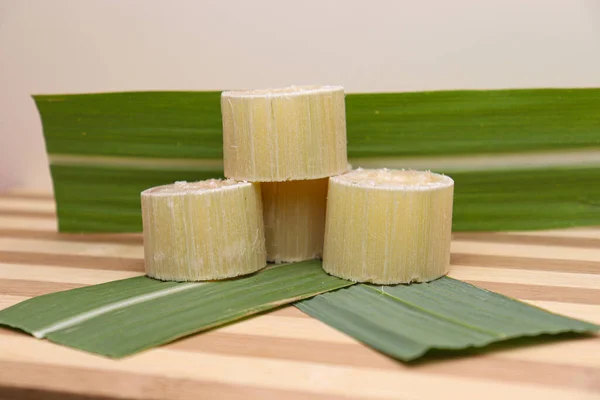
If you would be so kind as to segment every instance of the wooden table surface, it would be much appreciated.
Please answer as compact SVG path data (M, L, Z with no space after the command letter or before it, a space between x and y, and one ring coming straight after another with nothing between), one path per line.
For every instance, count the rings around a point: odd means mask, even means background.
M72 398L201 399L225 398L312 399L380 398L405 399L600 399L600 336L557 341L540 345L408 366L382 355L290 306L283 309L116 361L70 349L15 332L0 328L0 398ZM452 276L566 315L600 323L600 227L537 232L456 234L452 246ZM143 274L143 251L141 235L72 235L56 233L55 206L51 195L20 192L0 194L0 309L34 296Z

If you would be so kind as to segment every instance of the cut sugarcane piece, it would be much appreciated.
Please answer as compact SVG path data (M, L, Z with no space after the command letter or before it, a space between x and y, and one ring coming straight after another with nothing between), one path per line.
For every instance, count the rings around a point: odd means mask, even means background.
M147 275L160 280L189 281L222 279L252 273L266 266L266 256L260 185L252 183L212 179L194 183L180 182L149 189L141 193L144 240L145 266Z
M354 281L390 284L430 281L447 274L449 266L454 182L450 177L429 172L409 170L367 170L357 169L346 174L331 178L329 182L323 264L324 270L333 275Z
M312 179L323 178L348 171L344 91L342 86L292 86L278 89L222 92L221 105L223 125L224 171L226 177L242 180L265 182Z
M268 261L279 263L300 261L322 257L323 247L328 178L324 179L261 183L262 198L263 202L267 256Z

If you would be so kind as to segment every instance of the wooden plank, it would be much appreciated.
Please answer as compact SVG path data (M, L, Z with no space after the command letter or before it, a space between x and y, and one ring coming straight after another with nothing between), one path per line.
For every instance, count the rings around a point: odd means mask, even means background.
M410 364L399 363L363 345L292 307L285 307L276 311L188 338L118 361L88 354L35 339L15 331L0 329L0 398L112 399L123 398L172 398L189 399L206 398L327 399L388 398L431 399L457 392L465 399L498 398L594 399L600 397L600 340L598 336L572 340L553 340L537 346L510 348L498 346L491 353ZM600 228L578 228L539 232L481 233L458 233L452 245L452 276L562 314L600 323ZM33 296L143 274L142 235L69 235L57 234L49 196L12 194L0 197L0 309Z
M506 234L514 235L518 236L523 235L527 236L534 235L538 237L548 237L571 238L579 238L600 239L600 229L592 227L582 227L580 228L557 229L553 230L543 231L528 232L530 231L512 232L506 232Z
M600 304L600 298L598 290L577 288L537 285L514 284L484 281L467 280L467 282L479 287L502 294L509 297L524 300L548 301L597 305Z
M463 265L497 267L516 269L563 272L584 273L598 273L600 267L598 262L573 260L558 260L533 257L516 257L509 255L491 255L467 254L455 252L451 254L451 263L455 265Z
M0 310L11 306L20 302L28 299L32 297L28 296L20 296L12 295L0 294Z
M26 218L32 218L45 219L56 220L56 214L52 212L40 211L34 211L8 210L4 210L0 209L0 216L6 216Z
M600 238L590 237L548 236L539 235L529 232L529 234L521 233L517 235L513 234L496 233L492 232L462 232L453 234L453 240L459 240L502 243L523 244L553 246L562 246L580 248L600 248Z
M13 238L4 238L0 237L0 251L21 251L25 252L29 251L48 254L69 254L87 256L115 257L137 259L143 259L143 246L137 245L129 245L106 243L95 243L73 242L58 240L17 239Z
M47 282L43 282L32 280L24 280L12 279L8 280L4 279L0 279L0 294L14 296L25 296L32 297L42 295L59 291L72 289L84 286L86 286L81 284Z
M51 254L71 254L95 256L115 256L129 258L143 258L143 246L100 243L65 242L58 240L47 240L0 238L0 251L33 251ZM452 246L452 251L458 253L492 255L503 255L507 254L524 257L533 256L539 258L550 258L562 260L585 261L600 262L600 249L577 248L554 246L546 246L493 243L485 242L453 241Z
M64 367L58 368L51 366L28 363L8 363L0 362L0 368L7 371L6 378L9 382L8 386L2 386L2 378L0 378L0 400L9 400L95 400L124 399L146 399L153 400L176 399L180 400L215 399L229 400L255 398L270 400L286 399L297 400L320 400L322 396L317 395L240 385L233 386L205 381L158 376L151 376L132 373L122 373L114 374L94 370ZM327 396L332 400L351 400L357 397L337 396Z
M56 214L56 208L54 202L48 201L41 201L38 199L14 198L4 198L0 196L0 210L15 211L25 211L44 212L52 214Z
M592 367L596 369L600 368L600 337L596 336L588 339L583 339L573 340L556 343L543 344L506 350L497 354L496 357L511 359L526 359L532 361L543 363L553 363L568 366L579 366ZM600 371L599 369L597 377L600 378Z
M75 284L92 285L143 275L141 272L136 272L77 268L28 265L0 263L0 280L32 280L40 282L75 283Z
M521 257L533 257L547 259L552 259L574 261L585 261L600 262L600 248L578 248L562 246L553 246L518 244L511 244L488 242L468 241L458 240L452 242L451 248L454 253L500 256L507 255Z
M527 303L547 310L555 313L590 322L600 325L600 306L596 305L571 303L550 301L544 301L526 300Z
M600 298L600 275L594 274L573 273L542 271L534 271L485 267L481 267L453 265L449 275L455 279L471 281L534 285L591 289L599 290L598 295Z
M169 345L164 348L189 352L203 352L306 361L324 364L354 366L390 370L409 370L442 375L474 377L484 379L500 379L505 381L542 384L550 386L577 387L583 378L598 375L598 370L592 367L586 367L563 365L556 363L539 363L532 361L503 358L494 353L468 357L457 357L441 362L424 362L407 365L395 361L359 343L348 344L340 343L326 343L317 341L261 337L263 336L223 334L219 330L202 335L194 336ZM600 389L600 382L595 382L589 379L587 385L594 389Z
M272 338L297 339L304 339L310 337L312 341L332 343L355 343L356 340L340 332L317 320L310 318L280 317L274 317L267 315L263 315L258 318L253 318L246 320L220 328L218 331L224 333L247 334Z
M30 187L13 187L6 190L1 196L12 196L20 198L35 198L47 201L54 201L54 196L51 189Z
M94 269L99 269L123 271L133 271L144 272L144 261L141 259L133 259L116 257L76 255L72 254L54 254L40 253L33 251L0 251L0 262L24 264L49 265L81 268Z
M587 386L566 389L535 384L516 384L499 380L478 379L466 376L448 376L433 374L423 374L416 370L390 371L366 367L327 365L311 362L197 352L192 353L162 349L158 349L119 361L109 360L47 343L42 341L24 341L29 338L17 336L6 336L0 343L0 354L7 370L12 370L11 363L34 363L38 365L51 366L60 371L65 367L73 371L77 368L103 371L105 375L130 374L208 382L220 385L255 387L263 389L324 396L350 396L378 399L397 399L400 387L405 398L436 398L448 393L461 393L461 399L480 399L484 392L487 399L526 398L565 399L595 399L594 389ZM140 397L139 387L132 376L128 381L132 386L124 385L119 388L121 396ZM12 374L7 378L5 373L0 378L0 384L10 385L17 378ZM62 379L62 383L70 384L72 378L82 379L76 374ZM93 383L89 382L88 391L94 393ZM48 385L47 378L39 376Z
M54 230L38 230L2 228L0 224L0 237L24 239L38 239L56 241L67 241L93 243L113 243L118 244L143 245L143 238L141 233L129 233L109 234L99 233L95 234L69 233L59 233Z
M600 275L590 274L579 274L505 269L486 267L477 267L454 265L451 269L449 276L460 280L532 285L539 285L559 287L592 289L599 290L600 297ZM46 282L59 282L89 284L96 284L143 275L143 272L134 272L95 268L56 267L45 265L0 263L0 279L7 279L34 280Z
M21 216L9 215L0 215L0 229L14 229L31 231L36 232L56 232L57 228L57 223L55 218L25 218Z

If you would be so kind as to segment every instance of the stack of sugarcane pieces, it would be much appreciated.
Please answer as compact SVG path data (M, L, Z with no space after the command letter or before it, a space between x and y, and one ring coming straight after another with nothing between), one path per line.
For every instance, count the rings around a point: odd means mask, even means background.
M267 253L267 260L275 263L299 261L322 257L328 177L348 171L344 92L341 86L319 86L293 87L271 90L237 91L223 92L221 100L223 123L224 155L224 170L227 177L261 183Z
M223 92L221 98L223 126L224 168L226 179L191 183L179 182L142 192L142 205L146 266L147 275L158 279L179 281L221 279L252 273L264 267L267 262L283 263L323 258L323 268L330 274L353 281L386 284L430 281L448 273L452 216L453 182L449 177L428 172L403 170L350 170L347 158L344 89L338 86L293 86L280 89Z

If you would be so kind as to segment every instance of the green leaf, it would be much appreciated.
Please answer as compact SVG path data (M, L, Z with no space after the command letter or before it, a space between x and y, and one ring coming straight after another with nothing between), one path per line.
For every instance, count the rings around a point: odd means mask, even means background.
M84 94L70 95L46 95L34 96L42 121L48 154L65 154L167 158L222 158L222 133L220 105L220 92L131 92L125 93Z
M453 231L493 231L549 229L566 227L600 225L600 203L596 199L600 199L600 168L548 168L537 170L488 171L455 172L451 174L456 184L453 215ZM600 125L598 134L600 138Z
M600 326L557 315L495 293L484 290L460 281L445 277L429 283L407 285L379 286L361 284L321 295L294 304L301 310L329 325L386 354L403 361L415 360L433 349L455 350L486 346L496 342L523 337L571 332L581 333L598 331Z
M600 146L600 114L600 89L522 89L518 90L450 91L399 93L348 94L346 98L349 157L407 156L519 152ZM170 158L222 158L220 92L126 92L114 93L33 96L41 115L49 153Z
M349 157L354 166L428 168L451 174L455 181L454 231L539 229L600 224L600 184L600 98L600 89L536 89L530 90L455 91L406 93L350 94L346 96ZM222 143L219 92L131 92L90 94L34 96L42 120L56 196L60 230L66 232L141 231L139 194L142 189L181 180L198 180L222 176Z
M133 168L129 169L110 166L52 165L51 170L54 183L54 191L58 206L57 211L60 232L137 232L142 230L140 195L141 191L159 185L176 181L196 181L222 177L222 171L208 168L187 169Z
M325 274L319 261L308 261L268 268L250 276L217 282L193 283L162 282L146 277L139 277L50 294L24 301L0 312L0 324L22 330L40 338L46 338L50 341L86 351L117 358L170 342L178 338L225 324L267 310L325 292L348 286L354 283Z
M521 89L517 90L449 91L401 93L349 94L346 99L347 111L348 150L350 158L392 156L440 155L467 154L522 152L573 149L600 146L600 89Z

